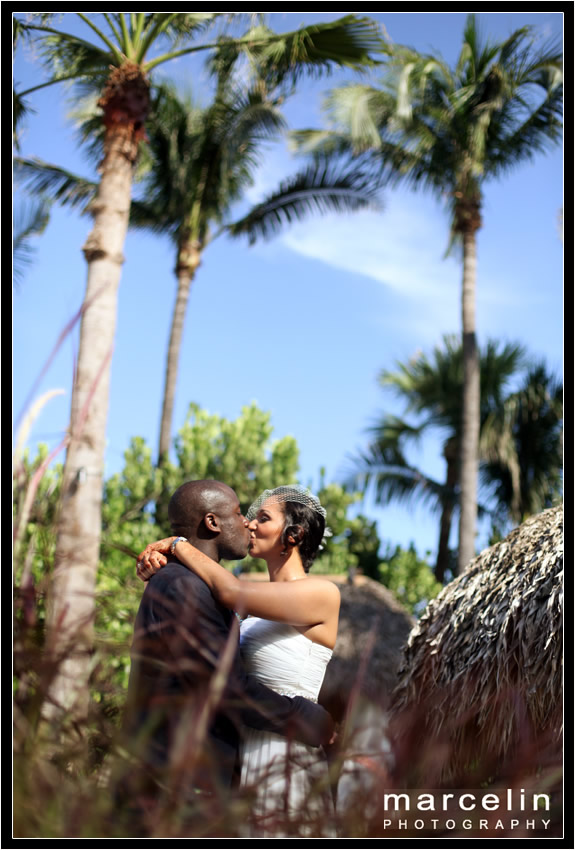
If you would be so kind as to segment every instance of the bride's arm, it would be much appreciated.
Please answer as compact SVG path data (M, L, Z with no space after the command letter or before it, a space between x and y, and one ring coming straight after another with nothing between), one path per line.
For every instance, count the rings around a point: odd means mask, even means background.
M258 582L242 581L199 550L183 538L178 538L172 551L181 563L198 575L206 582L213 594L223 605L236 611L241 615L248 614L297 626L308 626L323 623L339 610L340 592L331 582L311 577L304 581L276 582ZM165 563L165 559L158 555L158 550L150 552L147 546L147 561L153 566ZM162 542L165 548L177 538L169 538Z

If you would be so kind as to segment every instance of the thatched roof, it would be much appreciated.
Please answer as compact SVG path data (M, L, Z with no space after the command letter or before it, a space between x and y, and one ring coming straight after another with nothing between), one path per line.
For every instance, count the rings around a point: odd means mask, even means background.
M412 616L400 605L391 592L382 585L364 576L357 576L352 583L340 584L341 602L338 636L333 656L328 666L319 699L337 719L341 718L353 689L356 684L361 694L381 706L385 706L398 680L398 671L402 656L401 651L415 622Z
M483 758L500 767L528 744L540 754L544 745L551 754L559 754L562 725L562 648L563 510L558 506L529 519L501 542L485 550L431 602L410 635L406 647L398 685L393 696L392 710L398 722L416 713L420 741L442 740L448 745L444 774L450 775Z

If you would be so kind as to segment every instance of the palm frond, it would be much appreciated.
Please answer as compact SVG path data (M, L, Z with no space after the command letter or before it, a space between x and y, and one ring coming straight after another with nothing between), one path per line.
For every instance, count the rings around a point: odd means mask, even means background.
M171 38L174 47L197 35L210 29L214 23L226 17L228 13L216 12L199 12L191 13L153 13L146 15L147 21L145 29L153 24L158 24L158 32L162 32Z
M553 504L561 495L563 391L561 381L547 371L545 363L530 364L521 387L505 399L499 409L494 411L482 436L481 449L485 460L480 469L482 486L498 501L500 515L507 516L514 523L521 522L525 516L540 512Z
M323 130L303 129L289 132L288 143L291 150L300 154L322 157L330 157L334 158L348 156L350 151L350 141L347 133L334 130Z
M471 14L467 19L461 53L453 72L440 57L426 55L401 45L393 45L381 88L357 87L346 87L335 89L326 101L325 109L329 128L321 134L308 131L293 137L298 149L313 154L319 151L341 156L347 147L348 153L369 149L392 185L403 183L410 187L430 190L441 200L447 199L452 229L448 251L458 243L461 225L455 193L480 201L483 182L560 140L562 114L561 55L556 46L551 45L535 52L528 28L521 28L501 43L489 43L480 37L477 19Z
M150 13L143 15L144 23L139 19L136 26L134 44L134 60L143 66L146 71L178 55L182 55L188 52L194 52L203 47L193 46L182 49L178 49L181 44L187 43L189 39L208 29L216 20L222 17L225 13ZM152 46L158 43L162 36L166 36L169 40L170 46L169 52L144 62Z
M239 88L231 78L220 82L213 101L208 107L202 108L179 96L173 87L165 84L156 90L151 106L148 124L148 142L144 149L151 165L143 176L143 185L135 200L131 220L133 226L150 228L156 232L169 232L175 239L180 231L192 230L200 241L205 240L209 224L219 224L233 202L247 185L251 185L261 152L261 142L278 135L284 125L284 119L274 103L266 100L262 92Z
M40 235L45 229L49 221L50 213L50 204L46 199L42 198L25 203L21 203L16 206L13 225L13 277L16 284L20 283L28 266L32 262L34 251L30 241L32 237Z
M514 129L510 134L501 136L491 147L486 173L494 177L498 176L520 161L533 157L537 153L545 150L559 141L562 135L562 117L563 95L562 85L554 88L541 104L529 114L525 121Z
M287 128L287 123L279 108L278 104L270 100L261 91L252 89L245 91L238 88L229 90L220 118L223 132L228 140L237 147L250 143L263 141L275 138Z
M326 212L352 211L368 207L377 207L379 187L376 183L372 182L370 173L360 166L352 165L340 167L315 162L303 171L281 183L277 190L256 206L243 218L225 227L231 236L247 235L251 244L259 236L269 238L285 225L302 219L313 211Z
M381 421L366 430L373 436L370 445L376 449L378 455L387 465L404 465L406 444L419 444L430 424L426 422L415 425L393 415L385 415Z
M78 176L67 170L36 158L32 159L21 158L17 157L14 161L14 172L16 180L20 181L27 191L31 193L44 195L65 206L75 208L79 207L83 213L87 211L87 206L96 193L98 183Z
M242 40L242 49L258 70L259 75L267 79L270 84L276 86L286 83L293 85L303 76L316 76L337 67L347 67L360 70L380 64L372 55L382 53L385 47L376 24L370 19L347 15L335 21L315 24L279 35L262 26L251 29Z
M468 57L467 62L469 64L473 64L479 52L479 36L477 24L477 18L475 14L469 14L466 19L463 35L463 47L466 48L466 52ZM463 64L460 57L459 65Z
M163 86L152 102L146 150L150 160L150 167L143 176L143 184L133 220L134 226L145 226L150 217L155 215L157 222L153 230L175 233L180 224L184 226L192 211L196 217L194 228L197 238L200 230L205 231L210 220L218 219L235 194L237 163L229 161L225 163L226 140L223 115L224 104L218 103L203 110L185 102L169 87Z
M53 78L65 76L83 77L96 75L105 80L109 72L109 66L121 64L123 58L117 48L114 50L102 48L77 36L43 25L38 26L30 26L30 30L36 30L39 50L45 64Z
M430 508L433 513L439 510L445 487L398 457L396 463L388 463L375 445L350 459L355 468L346 481L346 485L357 489L365 495L370 491L376 503L383 505L393 502L405 506L418 502Z
M214 44L187 47L158 56L146 63L146 70L150 70L159 64L175 57L207 48L222 47L222 59L233 64L237 57L235 53L237 45L240 55L246 57L251 66L257 69L257 75L273 87L284 85L293 87L301 76L317 76L338 67L349 67L360 71L379 63L371 54L383 51L385 46L380 37L377 25L369 19L349 15L336 21L308 26L292 32L278 34L271 31L263 24L253 27L232 45L229 41L225 45L220 40Z
M502 471L502 477L508 477L510 484L508 498L510 516L519 517L520 504L521 472L513 432L512 423L516 416L517 403L515 398L509 398L502 411L497 411L490 414L484 424L480 436L480 453L483 460L480 472L483 483L492 481L494 468L499 466Z
M524 345L520 343L504 342L488 339L480 350L480 362L482 393L481 398L482 407L499 407L508 389L510 380L527 367L527 351Z
M37 13L27 15L25 19L17 18L15 15L12 22L13 26L13 49L15 50L18 45L21 41L31 42L34 36L34 32L32 22L35 22L35 25L46 25L50 23L55 16L55 13Z
M517 522L527 513L541 510L553 503L561 489L562 415L562 386L538 361L531 365L522 344L489 340L480 351L481 394L480 405L481 435L479 442L481 503L478 507L478 516L514 517ZM451 485L439 485L415 467L409 459L411 450L430 428L443 431L443 456L453 474L458 461L462 424L461 400L463 380L463 361L460 335L446 335L430 356L418 352L409 362L396 364L396 370L384 370L380 375L381 387L392 389L416 419L408 420L386 414L368 430L370 440L366 449L352 458L354 466L346 484L372 492L381 503L393 500L405 504L416 499L426 502L435 511L447 503L458 505L459 493L451 475ZM510 392L508 383L523 371L523 383L518 390Z
M130 207L130 216L129 223L130 227L158 234L168 233L175 239L178 226L178 221L169 216L161 215L157 205L154 201L150 202L141 199L133 198Z
M19 136L19 132L24 121L28 115L32 114L36 111L30 106L28 101L19 93L14 88L13 93L13 143L16 150L20 150Z
M345 127L348 135L348 147L351 142L354 153L382 147L381 130L388 125L395 113L395 102L388 94L369 85L359 84L352 84L333 90L324 100L324 107L328 120L333 128Z

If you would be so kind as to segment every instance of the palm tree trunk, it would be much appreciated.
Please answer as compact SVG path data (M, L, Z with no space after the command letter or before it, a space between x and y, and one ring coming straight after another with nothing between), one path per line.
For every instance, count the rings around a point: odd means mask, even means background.
M443 584L446 571L451 565L449 542L453 513L455 505L455 490L458 480L458 449L453 441L449 440L444 450L444 456L447 462L446 488L447 492L443 505L440 523L440 532L438 546L438 552L434 572L437 581Z
M101 167L101 180L92 209L94 224L83 249L88 266L87 284L82 316L77 367L72 396L68 449L64 469L53 577L48 601L47 624L47 656L59 665L51 684L46 717L56 717L59 709L77 718L86 714L88 703L88 681L92 652L96 578L99 559L104 460L111 362L117 315L117 296L130 209L133 166L142 132L141 118L147 84L131 68L114 69L100 104L104 107L104 122L106 126L105 155ZM133 120L115 121L113 110L118 114L120 83L131 74L133 84L130 96L138 114ZM134 84L140 97L134 99Z
M445 578L445 574L450 566L450 560L449 541L453 512L453 503L444 506L442 511L440 523L440 531L438 547L438 552L434 572L435 577L438 582L443 583Z
M165 375L165 379L158 453L158 467L163 466L168 458L171 436L173 413L183 329L191 286L197 269L200 264L201 248L197 240L189 240L179 250L176 271L178 282L176 300L174 308L170 333Z
M480 370L475 329L476 248L475 228L470 228L463 233L463 277L462 300L463 356L464 375L463 394L463 414L461 447L459 548L458 555L458 573L462 572L475 554L479 443L480 417Z

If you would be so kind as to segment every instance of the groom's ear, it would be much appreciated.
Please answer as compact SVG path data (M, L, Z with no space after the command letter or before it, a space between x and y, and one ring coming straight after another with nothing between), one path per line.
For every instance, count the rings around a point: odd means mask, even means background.
M204 523L209 531L213 533L219 533L221 530L220 521L216 514L209 512L204 515Z

